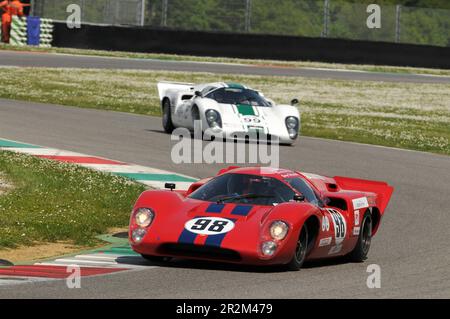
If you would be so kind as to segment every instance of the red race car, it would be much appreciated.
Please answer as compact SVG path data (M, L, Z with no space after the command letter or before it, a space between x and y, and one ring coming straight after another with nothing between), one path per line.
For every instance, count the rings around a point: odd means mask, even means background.
M151 261L163 261L175 257L257 265L287 265L288 269L299 270L305 260L314 260L347 255L354 261L364 261L369 251L372 236L376 233L393 191L387 183L342 177L333 178L281 169L259 168L230 168L220 171L218 175L192 184L188 191L174 191L175 184L165 184L171 190L154 190L144 192L137 201L131 215L129 237L132 249Z

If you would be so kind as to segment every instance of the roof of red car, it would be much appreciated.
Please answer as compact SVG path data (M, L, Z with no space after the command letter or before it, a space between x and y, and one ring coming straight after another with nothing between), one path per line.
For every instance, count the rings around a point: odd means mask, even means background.
M299 176L299 174L291 170L283 169L279 168L259 167L248 167L234 168L230 167L229 169L225 169L220 172L223 173L234 173L254 175L267 176L271 177L284 178L291 176Z

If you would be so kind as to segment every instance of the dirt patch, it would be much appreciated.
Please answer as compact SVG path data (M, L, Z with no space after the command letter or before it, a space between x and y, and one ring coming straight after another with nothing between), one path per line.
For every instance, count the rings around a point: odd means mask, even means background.
M21 262L38 260L51 258L69 254L89 248L85 247L82 247L74 245L70 243L60 242L56 243L37 244L32 246L23 247L19 247L14 249L0 249L0 259L8 260L14 263ZM93 249L90 246L89 249Z

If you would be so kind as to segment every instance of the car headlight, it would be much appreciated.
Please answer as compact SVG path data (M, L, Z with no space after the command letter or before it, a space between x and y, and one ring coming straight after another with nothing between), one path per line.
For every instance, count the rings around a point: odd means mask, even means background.
M154 214L152 210L148 208L139 208L136 213L135 216L135 221L138 227L145 228L149 226L152 222L154 218Z
M299 125L299 121L296 117L292 116L290 116L286 118L286 125L289 135L290 138L292 139L296 139L298 135Z
M132 234L132 238L134 242L139 244L144 238L147 232L145 229L139 228L134 230L133 230Z
M286 118L286 125L288 129L296 129L298 126L298 119L295 117L291 116Z
M205 117L207 122L210 127L221 127L221 118L219 113L215 110L207 110L205 113Z
M267 257L273 256L277 248L277 244L275 242L271 241L267 241L261 244L261 251L264 256L269 256Z
M272 223L270 227L270 234L273 239L278 240L283 240L286 236L288 232L289 228L289 227L285 222L281 221L276 221Z

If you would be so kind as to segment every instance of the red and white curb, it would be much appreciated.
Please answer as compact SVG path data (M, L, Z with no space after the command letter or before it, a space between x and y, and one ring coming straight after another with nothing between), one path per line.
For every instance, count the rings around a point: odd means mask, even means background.
M164 188L164 184L168 182L174 182L179 190L187 190L191 184L197 180L196 178L177 173L139 165L131 164L95 156L88 155L76 152L38 146L37 145L27 144L15 141L0 139L0 150L4 150L36 156L42 158L64 162L73 163L91 169L120 176L127 177L138 182L157 189Z
M134 269L149 268L155 268L140 256L132 251L128 245L122 243L121 246L90 252L70 257L64 257L51 261L40 262L33 265L19 265L7 267L0 267L0 286L67 278L71 275L69 266L76 266L80 267L82 277L99 275ZM170 182L176 183L177 189L187 190L191 184L197 180L196 178L172 172L144 166L126 163L95 156L19 142L10 140L0 139L0 150L11 151L47 159L75 164L98 171L128 178L156 189L163 188L165 183Z

